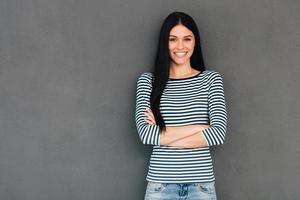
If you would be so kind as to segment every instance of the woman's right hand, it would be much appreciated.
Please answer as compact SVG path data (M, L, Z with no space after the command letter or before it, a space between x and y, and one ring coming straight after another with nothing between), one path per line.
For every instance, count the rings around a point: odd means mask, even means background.
M146 108L145 113L144 111L145 119L146 120L148 124L152 125L156 125L156 121L153 113L151 109L150 108Z

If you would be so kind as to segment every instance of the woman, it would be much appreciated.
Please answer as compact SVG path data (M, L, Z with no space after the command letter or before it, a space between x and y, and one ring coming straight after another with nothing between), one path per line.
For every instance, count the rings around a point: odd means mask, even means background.
M173 12L167 16L161 28L155 64L153 72L145 72L140 75L137 81L135 121L139 136L143 144L153 145L153 149L146 179L148 182L145 195L145 200L173 200L177 199L196 200L216 200L215 180L210 150L210 146L216 146L224 143L227 124L227 115L222 76L217 72L205 69L200 43L200 36L195 22L190 16L182 12Z

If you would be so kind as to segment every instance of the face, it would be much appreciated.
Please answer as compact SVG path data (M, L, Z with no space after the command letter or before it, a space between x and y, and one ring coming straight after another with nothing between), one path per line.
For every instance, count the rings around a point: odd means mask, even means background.
M193 32L184 26L180 24L175 26L171 29L169 36L169 53L172 63L178 65L184 65L186 64L190 65L190 57L192 56L195 44L195 38Z

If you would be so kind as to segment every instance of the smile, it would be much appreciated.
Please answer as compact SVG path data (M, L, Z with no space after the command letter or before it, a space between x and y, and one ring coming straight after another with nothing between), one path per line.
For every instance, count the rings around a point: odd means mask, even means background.
M186 52L175 52L174 54L179 57L183 57L188 53Z

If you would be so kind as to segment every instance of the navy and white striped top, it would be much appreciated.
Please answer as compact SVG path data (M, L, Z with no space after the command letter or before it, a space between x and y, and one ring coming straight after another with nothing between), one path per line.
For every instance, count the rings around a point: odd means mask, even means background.
M148 172L146 180L155 182L166 183L210 182L215 180L212 159L210 152L210 146L219 145L224 143L227 124L227 116L226 105L223 86L223 80L219 72L211 70L206 70L190 77L177 79L169 78L166 86L163 92L160 103L160 110L166 126L178 126L196 124L210 124L209 128L204 129L203 134L209 146L198 148L184 148L165 146L160 146L160 129L158 125L151 125L146 122L144 112L146 108L150 108L150 96L152 88L151 82L153 74L149 72L145 72L140 75L137 81L136 96L136 105L135 118L138 134L143 144L149 145L153 145Z

